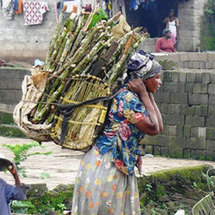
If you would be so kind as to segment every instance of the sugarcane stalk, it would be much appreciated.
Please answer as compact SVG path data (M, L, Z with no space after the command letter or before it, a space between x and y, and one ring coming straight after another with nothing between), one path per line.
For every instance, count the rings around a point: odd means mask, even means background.
M57 87L60 83L60 79L56 79L56 81L55 79L51 86L49 85L47 86L45 91L42 97L38 103L39 103L37 107L36 112L35 112L33 121L36 121L36 118L39 113L40 113L41 109L45 106L44 102L46 102L47 98L49 98L55 91Z
M118 12L118 13L106 22L106 26L111 26L112 25L117 21L118 21L121 15L121 12Z
M51 57L49 62L48 62L51 68L52 72L54 71L54 66L55 62L54 62L59 50L61 46L63 41L67 34L65 27L61 34L58 38L54 46L54 50Z
M94 7L92 12L91 12L89 17L85 25L82 30L85 32L87 31L91 22L94 15L98 10L96 7Z
M46 63L44 64L48 63L51 57L54 50L54 45L58 37L60 32L61 26L63 20L64 14L66 10L66 7L64 7L61 12L59 16L59 18L58 22L56 26L55 32L52 38L49 46L49 50L45 61Z
M79 67L78 65L73 69L72 74L73 74L79 71L79 69L83 68L87 63L91 61L91 60L99 51L113 40L114 40L114 37L112 37L105 43L103 42L103 38L101 35L101 39L91 51L79 64ZM62 82L59 88L48 98L47 102L44 106L40 111L39 113L35 114L34 120L32 121L39 122L37 121L42 121L45 115L46 115L50 108L50 104L48 103L54 102L57 97L58 99L58 97L61 93L62 92L64 83ZM68 73L68 69L61 74L59 78L62 80L64 80L67 76L69 72ZM102 35L106 36L105 34Z
M103 26L98 26L100 27L95 28L89 33L88 33L87 37L86 37L81 45L78 49L74 54L72 57L71 61L73 61L73 63L74 63L78 62L73 60L75 59L79 59L86 54L86 50L88 46L91 42L93 38L99 31L103 30ZM98 37L97 38L98 40ZM99 38L100 40L100 37Z
M98 59L99 55L95 55L93 58L82 71L81 75L82 73L82 75L86 74L90 74L90 70L95 61Z
M118 75L121 70L122 66L124 63L126 61L128 52L131 47L132 43L134 39L134 31L128 40L125 46L125 48L122 56L118 63L116 64L112 70L112 73L108 81L109 85L111 86L116 79L117 79Z
M91 33L89 37L87 37L85 41L81 46L79 49L80 49L80 52L76 52L75 55L73 55L71 59L66 62L65 63L61 68L49 77L49 81L51 80L63 72L66 68L71 66L71 64L75 64L80 61L80 58L84 56L85 54L86 56L86 51L88 47L88 46L91 41L93 37L99 30L100 29L94 29ZM104 36L104 34L101 35Z
M116 74L117 74L115 77L113 76L112 86L114 81L115 80L119 77L121 77L123 72L126 68L126 63L129 58L133 52L137 49L140 43L141 42L145 40L145 38L140 37L139 36L137 41L133 41L133 42L130 47L128 51L127 50L127 55L124 55L124 60L122 55L121 62L121 67L122 68L118 67L118 73L116 70ZM134 39L136 35L134 33ZM111 81L111 78L110 79Z
M55 44L51 44L54 48L51 59L49 55L47 66L50 70L50 62L53 73L50 75L45 92L49 95L43 96L41 98L33 119L33 122L39 123L44 122L50 124L53 120L54 115L53 113L46 117L50 111L52 103L57 101L63 95L69 98L75 98L77 101L77 95L80 100L88 98L92 95L90 85L86 88L80 84L80 91L76 89L73 85L68 89L65 85L65 80L73 74L88 74L92 65L113 41L115 37L109 33L114 24L119 18L121 14L119 13L104 24L99 24L92 28L88 31L89 24L92 20L90 15L87 20L85 15L81 15L72 20L67 19L64 25L64 29L59 33L57 38L55 38ZM128 32L124 37L119 40L120 42L112 57L106 65L106 68L110 68L109 73L110 77L108 81L109 85L112 85L120 74L122 69L125 65L125 62L132 52L137 46L139 43L139 39L137 36L137 42L134 42L134 32ZM75 114L80 114L80 120L82 115L81 110ZM59 103L65 103L62 99ZM42 102L46 102L46 104L42 104Z
M109 44L110 43L114 40L114 37L108 38L110 39L105 42L104 43L103 39L105 36L108 36L104 33L101 38L99 42L93 47L89 53L90 54L87 54L83 60L79 62L77 66L73 69L72 73L74 74L79 73L82 69L86 67L89 62L90 64L90 62L96 54L102 50L100 49L106 48Z
M83 39L86 34L85 32L81 31L81 30L86 22L87 20L86 21L85 16L82 15L79 19L80 21L78 23L76 31L74 35L76 39L75 40L73 46L71 48L70 53L68 57L69 59L72 55L73 57L73 55L77 49L79 45L81 40Z
M60 94L64 87L64 86L63 82L58 89L56 89L58 90L54 92L51 97L48 98L47 102L43 108L38 114L38 115L34 117L34 121L37 122L45 121L44 120L44 118L46 114L50 111L50 103L54 103L52 102L56 101L56 99L60 97Z
M113 63L119 56L120 55L124 52L122 51L131 35L132 35L132 31L131 31L127 33L119 40L119 44L116 50L113 54L113 55L109 61L109 64Z
M72 32L68 32L68 38L66 43L65 48L60 59L61 66L63 64L66 59L68 54L75 39L74 34L76 26L77 26L78 20L77 15L74 19L73 24L71 31Z
M61 34L58 38L54 46L54 51L50 60L51 68L52 71L56 70L55 69L55 67L58 62L59 58L60 58L65 46L66 42L70 36L71 31L74 30L74 22L76 21L74 17L72 20L69 16L66 21L67 23L68 24L64 24L64 28Z

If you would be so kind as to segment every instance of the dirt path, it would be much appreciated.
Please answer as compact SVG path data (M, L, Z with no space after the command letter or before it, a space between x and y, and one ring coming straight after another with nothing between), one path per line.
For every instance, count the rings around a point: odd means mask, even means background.
M79 164L82 153L65 149L63 149L52 142L42 144L46 148L36 147L28 152L45 152L52 151L52 154L47 156L45 155L36 155L29 157L26 161L22 163L22 166L25 167L27 174L28 178L21 178L22 182L29 184L38 183L46 183L49 189L53 189L59 184L73 184L79 167ZM144 167L143 170L145 174L149 174L152 172L179 167L188 166L192 166L204 164L209 164L215 166L215 162L200 161L180 159L173 159L157 157L143 157L143 163ZM26 139L10 138L0 137L0 152L4 154L6 158L13 159L13 154L6 148L1 145L3 144L20 144L29 143L33 140ZM14 183L13 179L9 173L0 172L0 176L10 183ZM41 173L49 173L50 178L42 179L40 178Z

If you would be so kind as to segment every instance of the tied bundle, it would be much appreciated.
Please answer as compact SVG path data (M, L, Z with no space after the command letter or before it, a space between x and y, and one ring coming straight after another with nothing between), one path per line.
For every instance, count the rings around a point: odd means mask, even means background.
M99 9L95 9L90 13L82 13L78 15L74 12L63 21L64 13L65 9L62 9L56 29L50 43L49 50L44 65L35 68L32 72L32 77L28 77L32 85L30 91L24 89L23 96L21 103L16 106L14 113L14 118L19 126L28 137L41 141L54 140L56 143L68 148L81 150L86 149L91 145L99 130L104 121L107 110L107 104L110 97L119 87L119 80L122 80L126 61L144 39L138 34L139 28L132 30L120 13L109 19L108 20L103 10ZM29 89L29 81L25 81L26 85L25 87ZM28 97L24 92L28 92ZM32 99L32 94L36 95ZM43 132L39 134L43 129Z

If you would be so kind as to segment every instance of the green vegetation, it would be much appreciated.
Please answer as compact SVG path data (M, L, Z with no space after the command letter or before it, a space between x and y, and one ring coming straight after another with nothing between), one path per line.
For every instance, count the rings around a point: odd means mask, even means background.
M17 167L18 173L22 175L20 176L27 177L26 172L26 171L22 166L21 168L21 163L28 159L30 156L37 155L48 155L52 153L51 151L43 153L39 152L36 152L30 153L29 150L35 147L39 147L37 146L44 148L44 146L42 146L37 142L33 142L31 143L19 145L19 144L14 145L2 144L2 146L7 148L12 152L14 156L13 161L16 165ZM49 177L50 176L46 173L42 173L41 176L43 178Z
M71 209L74 185L60 185L51 191L43 190L39 191L40 195L37 194L38 192L41 188L37 186L32 187L28 193L28 197L27 195L28 200L26 201L14 201L11 207L12 212L17 213L38 214L48 215L49 214L62 214L62 212L66 209ZM42 189L46 189L43 187L42 185Z
M192 207L201 199L210 192L210 187L214 186L214 184L207 174L211 166L204 165L193 167L185 167L162 171L154 173L149 176L145 176L142 178L138 178L140 200L142 215L173 215L179 209L185 210L186 214L190 214ZM72 206L73 185L60 185L52 191L48 191L43 185L40 190L40 188L36 186L31 188L27 197L27 201L21 202L15 202L12 206L12 212L21 212L35 214L61 214L64 209L70 210Z
M25 136L22 131L18 128L19 127L15 125L15 122L14 122L12 113L1 112L0 110L0 136L11 137L25 137Z
M207 184L207 180L206 173L209 168L209 166L202 165L204 166L199 166L186 168L186 167L162 171L154 173L150 176L143 178L139 178L138 183L139 187L140 201L143 215L173 215L179 209L185 209L186 214L190 214L192 208L196 202L197 202L208 193L209 193L209 189Z
M208 0L207 4L205 6L204 15L204 22L201 34L201 50L206 50L210 51L215 50L215 0Z

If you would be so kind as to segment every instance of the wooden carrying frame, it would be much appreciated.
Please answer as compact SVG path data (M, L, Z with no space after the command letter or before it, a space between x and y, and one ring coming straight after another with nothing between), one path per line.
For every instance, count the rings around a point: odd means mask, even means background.
M68 87L61 98L60 103L64 105L59 107L59 114L55 116L55 120L52 127L51 132L51 137L55 143L60 145L65 148L76 150L87 151L91 146L95 138L99 132L105 120L106 115L107 111L107 104L104 100L100 100L96 98L105 98L110 94L110 90L107 84L102 82L102 80L94 76L88 75L76 75L71 78L69 82Z

